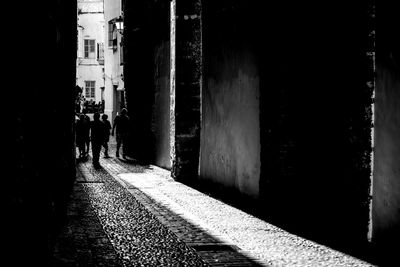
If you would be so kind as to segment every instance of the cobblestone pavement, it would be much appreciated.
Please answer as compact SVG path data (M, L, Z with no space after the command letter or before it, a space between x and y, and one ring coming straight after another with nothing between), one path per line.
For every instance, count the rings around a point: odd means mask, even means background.
M86 266L103 266L118 267L123 266L110 241L104 231L102 225L99 220L90 203L82 183L82 179L78 177L79 182L74 185L73 193L68 207L67 214L68 219L57 239L53 256L52 266L63 266L67 267Z
M197 254L194 250L189 248L164 226L139 202L120 185L113 178L109 173L104 170L95 170L90 163L83 163L80 167L84 177L90 182L84 184L85 189L88 194L92 204L104 228L119 256L123 261L125 266L208 266Z
M103 169L97 170L93 169L90 162L82 163L80 169L87 182L85 188L105 230L120 257L125 265L142 266L180 265L187 266L350 266L372 266L367 263L329 248L291 234L266 222L254 217L173 180L167 171L154 166L145 166L137 164L133 161L111 157L100 161ZM110 155L115 156L115 143L110 143Z

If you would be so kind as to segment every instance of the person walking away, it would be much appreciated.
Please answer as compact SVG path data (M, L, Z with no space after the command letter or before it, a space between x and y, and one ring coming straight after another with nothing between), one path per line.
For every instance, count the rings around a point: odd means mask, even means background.
M85 116L82 114L81 114L78 119L76 125L76 144L78 148L79 152L79 158L81 158L85 157Z
M108 149L108 145L110 133L112 128L111 125L110 121L108 119L108 115L104 114L102 116L102 120L104 124L105 130L105 136L103 144L104 150L104 156L105 158L109 158Z
M89 151L90 147L90 128L91 120L89 116L87 115L86 114L87 110L85 109L84 108L82 112L85 118L84 131L83 135L84 135L85 151L85 156L88 156Z
M100 115L99 113L95 113L93 117L93 121L91 122L90 133L91 142L92 148L92 159L93 165L96 169L100 167L99 159L100 157L101 147L104 141L105 132L105 128L104 124L100 119Z
M124 108L121 110L121 114L116 116L113 123L113 126L111 135L114 136L114 131L116 134L117 147L116 150L116 157L119 157L119 150L122 144L122 148L123 158L126 159L126 153L127 151L126 146L128 137L129 125L129 118L127 114L127 110L128 109Z

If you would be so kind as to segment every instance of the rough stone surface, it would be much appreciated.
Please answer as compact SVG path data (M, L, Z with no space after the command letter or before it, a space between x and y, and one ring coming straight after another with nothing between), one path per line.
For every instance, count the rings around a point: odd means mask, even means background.
M95 175L104 182L102 183L89 183L85 184L85 188L90 197L92 205L96 211L105 230L120 257L126 266L174 266L178 265L189 266L208 266L193 250L188 247L166 228L155 219L153 215L146 210L136 199L125 190L104 170L97 170ZM90 163L86 163L81 168L91 169Z
M174 181L168 177L168 172L153 166L142 173L125 173L118 176L134 195L139 190L156 202L161 203L169 210L183 217L219 240L219 244L231 246L241 249L241 253L249 258L255 258L264 265L281 266L372 266L367 263L324 246L289 233L277 227L234 208L182 184ZM190 242L186 238L185 242Z
M398 70L393 67L387 67L379 65L378 77L377 81L378 85L376 95L375 146L374 179L373 191L374 189L373 213L374 225L374 236L379 239L380 235L384 235L386 231L394 233L394 229L390 231L389 229L396 225L399 233L400 231L400 193L400 164L400 138L400 107L398 104L400 100L400 76L397 74Z
M77 183L75 184L72 196L67 209L67 220L56 240L51 267L52 266L123 266L121 261L109 240L96 214L90 204L89 200L85 191L83 183L86 183L82 176L78 175Z

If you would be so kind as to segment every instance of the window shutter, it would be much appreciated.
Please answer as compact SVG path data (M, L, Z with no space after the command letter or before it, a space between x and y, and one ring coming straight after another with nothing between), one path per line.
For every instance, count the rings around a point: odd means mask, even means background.
M109 20L108 27L108 47L111 48L112 48L113 44L113 36L114 24L110 21Z
M90 53L95 53L95 40L89 40L90 42Z

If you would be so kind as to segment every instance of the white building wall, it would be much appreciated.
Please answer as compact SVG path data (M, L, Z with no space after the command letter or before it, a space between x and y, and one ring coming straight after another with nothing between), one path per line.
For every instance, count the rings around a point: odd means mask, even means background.
M113 100L107 99L106 95L101 92L105 86L104 83L104 65L100 64L97 58L98 52L98 43L104 43L104 9L103 0L78 0L78 38L77 81L77 85L83 88L83 94L87 100L93 99L97 103L103 99L104 99L106 103ZM95 39L95 49L94 58L85 58L84 47L84 39ZM86 97L85 90L85 81L95 81L95 98Z
M113 121L116 113L120 111L120 103L119 103L121 91L125 90L124 89L123 80L122 82L123 67L120 63L120 49L121 35L118 33L116 33L118 41L117 40L118 46L116 50L113 49L113 46L109 46L109 26L110 26L108 22L122 15L121 8L121 0L104 0L105 33L104 44L105 42L105 94L108 99L114 100L105 104L105 114L106 112Z

